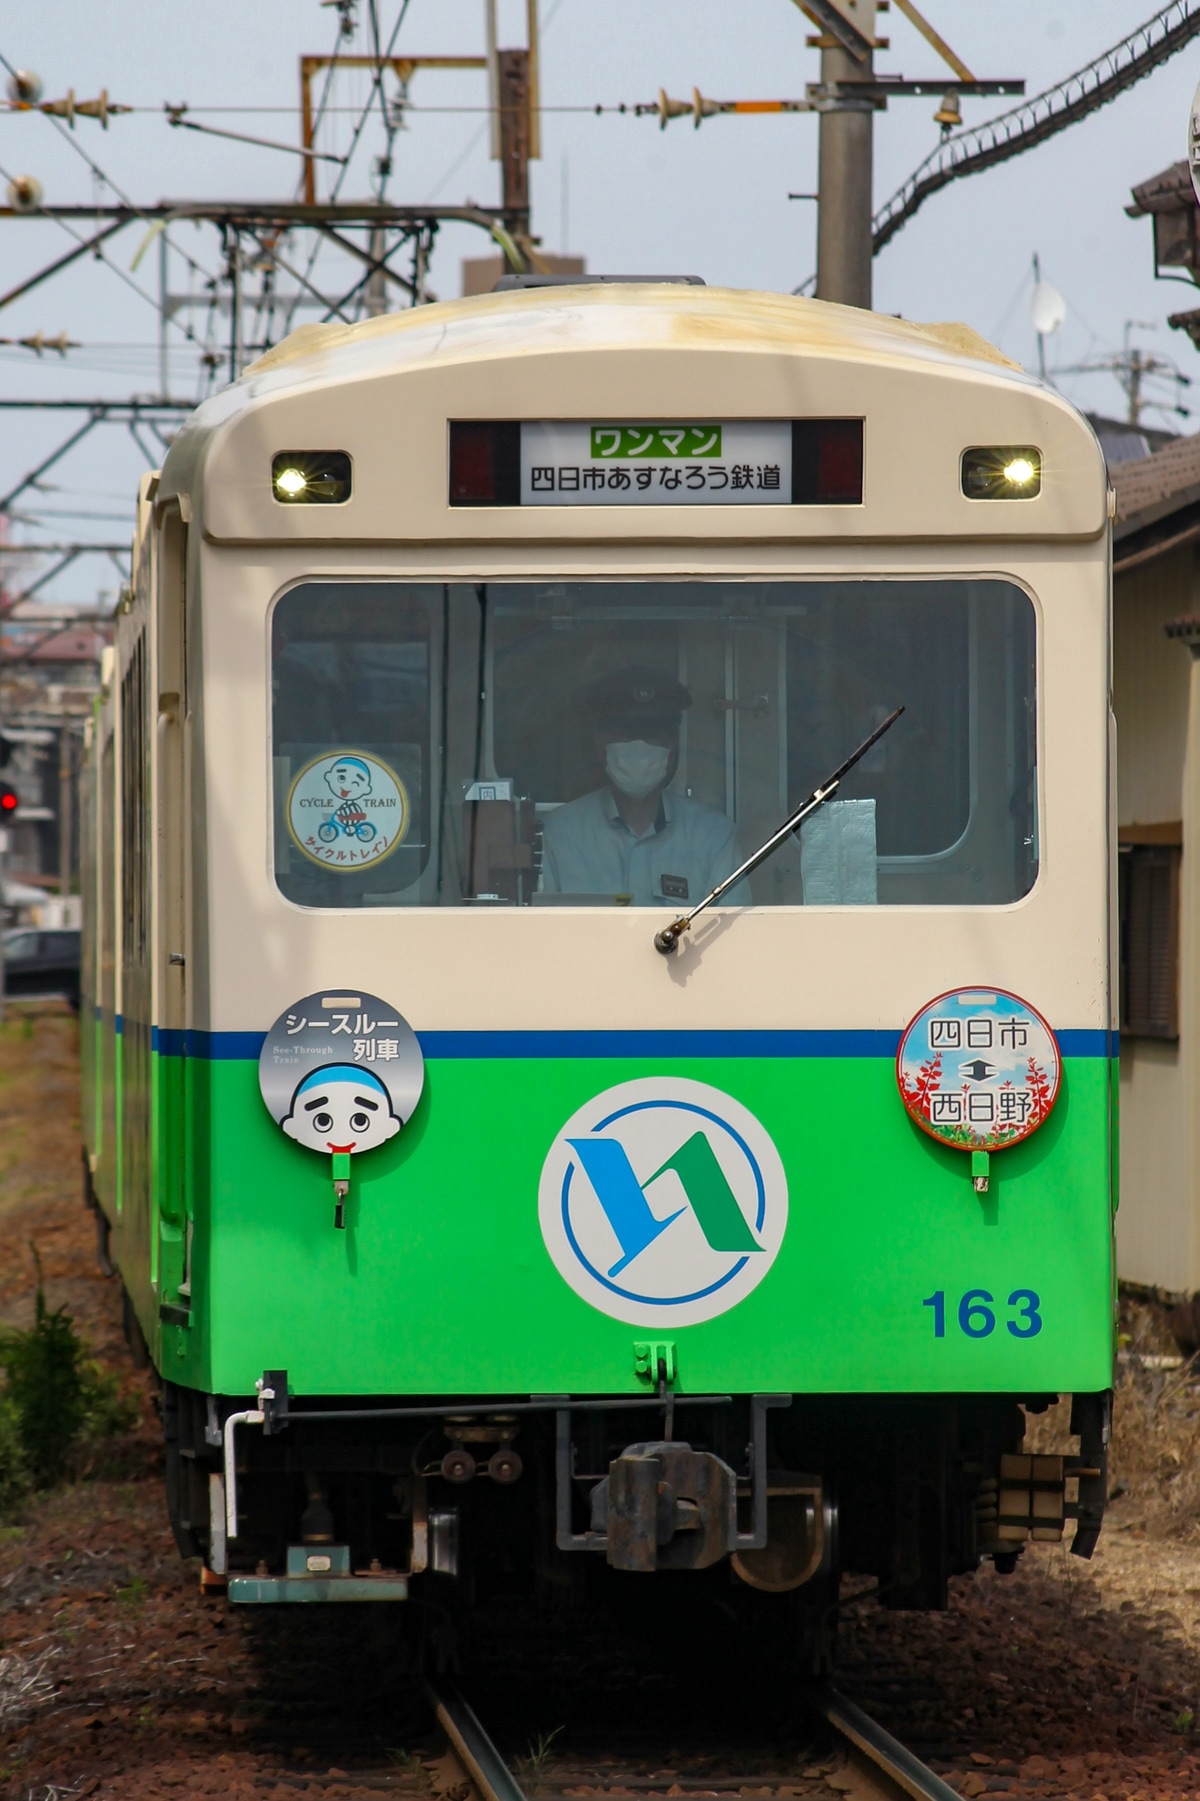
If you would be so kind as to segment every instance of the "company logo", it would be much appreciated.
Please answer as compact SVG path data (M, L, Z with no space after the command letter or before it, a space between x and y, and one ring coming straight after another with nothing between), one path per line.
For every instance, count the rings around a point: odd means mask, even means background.
M412 815L408 793L398 774L385 761L364 751L346 751L317 757L305 764L292 783L287 802L288 828L294 843L305 856L318 865L346 873L383 860L405 839Z
M713 1318L739 1303L768 1273L781 1246L787 1222L787 1183L776 1147L758 1120L730 1096L705 1084L681 1079L645 1079L620 1084L595 1097L566 1122L545 1159L539 1191L539 1212L544 1241L558 1271L580 1297L607 1315L634 1324L680 1326Z

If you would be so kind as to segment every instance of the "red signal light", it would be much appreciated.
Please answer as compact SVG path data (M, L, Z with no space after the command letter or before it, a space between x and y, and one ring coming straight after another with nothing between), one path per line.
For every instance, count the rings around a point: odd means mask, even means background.
M0 787L0 814L11 815L19 808L19 797L15 789L10 784L2 783Z

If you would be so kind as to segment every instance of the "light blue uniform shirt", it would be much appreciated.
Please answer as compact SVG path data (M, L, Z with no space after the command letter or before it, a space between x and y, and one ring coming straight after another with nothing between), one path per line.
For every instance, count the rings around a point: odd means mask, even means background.
M606 787L557 808L545 818L541 886L544 892L605 896L629 893L635 906L687 907L704 898L738 863L734 822L706 804L664 791L656 822L642 838L634 835L619 814L612 791ZM740 883L731 900L744 904L748 898L745 883Z

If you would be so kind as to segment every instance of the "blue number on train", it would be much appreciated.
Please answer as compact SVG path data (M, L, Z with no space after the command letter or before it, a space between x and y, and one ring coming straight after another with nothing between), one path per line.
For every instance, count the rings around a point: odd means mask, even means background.
M957 1323L964 1335L978 1339L987 1337L996 1329L993 1295L988 1290L972 1289L963 1295L957 1306ZM1005 1322L1008 1333L1019 1339L1028 1339L1040 1334L1043 1323L1040 1311L1040 1296L1032 1289L1018 1289L1009 1294L1006 1306L1017 1309L1017 1317ZM933 1313L934 1337L940 1340L946 1336L946 1291L939 1290L922 1300L922 1306L931 1308Z
M1025 1289L1013 1291L1008 1298L1008 1305L1016 1308L1020 1302L1017 1321L1007 1321L1007 1331L1016 1338L1031 1338L1040 1332L1043 1324L1040 1313L1040 1298L1036 1292Z
M990 1335L995 1329L995 1315L989 1303L993 1301L991 1293L980 1288L966 1292L959 1304L958 1311L958 1323L964 1334L973 1338L982 1338Z

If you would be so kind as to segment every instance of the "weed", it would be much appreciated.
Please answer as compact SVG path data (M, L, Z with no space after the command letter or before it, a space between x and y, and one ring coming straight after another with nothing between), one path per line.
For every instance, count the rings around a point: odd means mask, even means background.
M544 1778L554 1742L564 1730L564 1726L559 1726L549 1733L540 1733L536 1741L530 1743L526 1756L516 1760L516 1768L527 1781L529 1787L536 1793Z
M1192 1709L1184 1709L1173 1716L1172 1724L1175 1731L1180 1734L1190 1733L1193 1727L1195 1717Z
M387 1749L387 1756L390 1762L407 1773L419 1789L427 1792L432 1786L429 1772L421 1756L409 1749L395 1747Z
M140 1607L145 1600L149 1591L147 1581L141 1575L134 1575L128 1584L116 1591L116 1599L122 1604L135 1609Z

